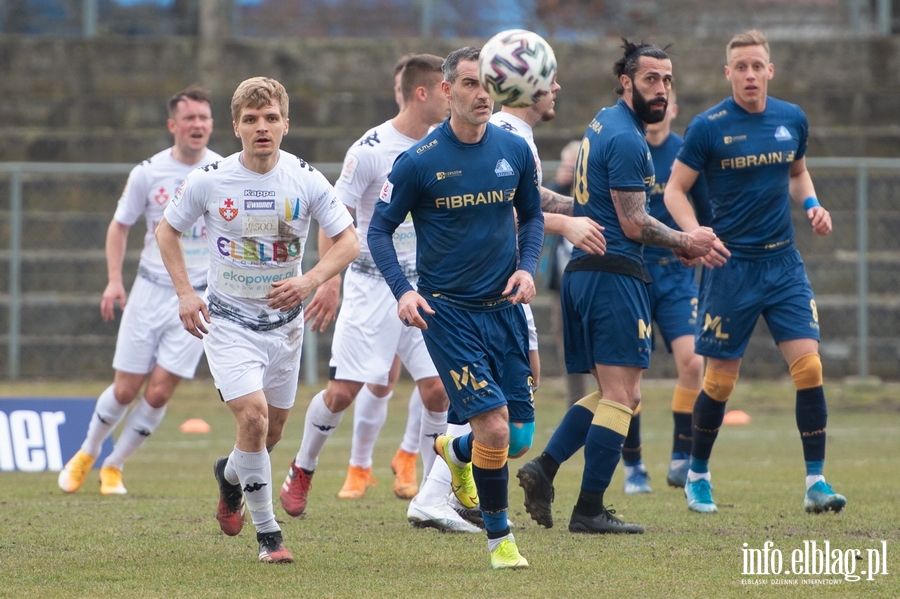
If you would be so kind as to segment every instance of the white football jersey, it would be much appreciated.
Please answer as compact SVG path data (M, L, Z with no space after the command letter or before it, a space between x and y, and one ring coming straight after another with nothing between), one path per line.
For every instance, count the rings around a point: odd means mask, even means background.
M161 258L155 235L155 230L170 199L189 173L196 168L221 159L221 155L208 149L201 160L193 165L187 165L172 157L172 147L144 161L132 169L114 215L115 220L125 225L132 226L144 215L147 229L138 269L146 277L156 283L171 285L171 280ZM190 280L193 286L200 286L205 283L209 260L209 253L203 220L199 220L184 232L183 241L186 263Z
M390 120L368 131L347 150L340 176L335 185L335 190L343 203L356 211L356 224L360 242L360 260L372 260L367 244L367 233L379 195L391 170L396 157L414 145L417 140L400 134ZM414 269L416 256L416 236L411 216L407 215L406 219L393 233L393 242L401 265L406 273L408 268Z
M332 186L322 174L306 162L287 152L279 151L279 160L272 170L262 175L245 168L239 160L240 152L193 171L165 210L165 219L178 231L188 230L200 215L205 219L210 259L208 280L210 308L214 313L254 329L273 328L296 317L302 307L285 313L269 308L265 296L272 288L271 283L302 274L301 263L312 217L326 234L331 238L352 225L352 217L337 198Z
M542 186L542 171L541 162L534 139L533 128L520 118L509 113L502 112L496 112L490 117L490 122L495 125L518 135L525 139L532 151L536 166L538 186Z

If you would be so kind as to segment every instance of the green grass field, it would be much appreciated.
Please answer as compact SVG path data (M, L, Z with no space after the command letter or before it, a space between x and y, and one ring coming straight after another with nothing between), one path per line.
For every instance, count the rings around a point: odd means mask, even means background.
M580 484L582 453L562 467L556 481L555 528L545 530L528 519L514 473L522 460L511 462L510 515L521 551L532 564L529 570L491 572L483 535L450 535L412 528L406 521L406 503L393 497L389 462L402 434L409 383L401 381L376 450L375 473L380 482L362 501L336 500L347 466L352 418L349 413L327 445L314 479L306 518L287 518L275 496L276 513L296 562L290 566L257 564L255 536L249 522L240 537L224 537L213 516L218 495L211 464L233 446L234 423L209 381L184 383L171 403L165 422L125 467L126 496L101 497L95 471L77 494L65 496L56 485L57 473L0 473L0 597L189 597L193 598L352 597L664 598L761 597L900 597L900 385L856 391L836 383L826 385L830 411L826 476L849 499L843 514L806 515L802 507L804 473L800 442L794 422L792 385L740 382L728 407L750 413L750 425L723 428L711 462L719 514L704 516L687 511L682 492L664 485L671 440L670 381L644 381L644 458L652 476L652 495L624 497L620 467L605 498L621 517L645 525L647 534L623 537L572 535L566 527ZM857 574L867 568L867 549L886 549L886 573L849 583L841 576L743 575L743 544L759 550L767 540L783 554L785 568L791 565L791 552L804 548L804 541L829 542L832 549L863 551L853 566ZM539 391L534 455L544 446L565 409L560 381L547 380ZM316 389L302 388L284 439L273 453L274 482L278 487L299 444L306 405ZM95 396L107 383L0 383L0 396ZM213 426L210 434L182 434L177 428L187 418L202 418Z

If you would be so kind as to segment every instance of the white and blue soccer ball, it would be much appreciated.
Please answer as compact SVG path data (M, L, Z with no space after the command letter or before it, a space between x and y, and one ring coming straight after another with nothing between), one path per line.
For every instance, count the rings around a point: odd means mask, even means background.
M539 35L528 30L514 29L501 32L492 37L481 49L479 57L479 79L494 101L509 107L523 107L532 105L550 92L557 73L557 62L552 47Z

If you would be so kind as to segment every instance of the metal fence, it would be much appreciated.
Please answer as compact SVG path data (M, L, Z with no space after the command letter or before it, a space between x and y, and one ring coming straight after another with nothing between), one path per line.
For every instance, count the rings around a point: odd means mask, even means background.
M141 36L200 35L204 18L223 22L214 29L232 36L263 37L476 37L484 39L503 29L525 27L553 37L571 39L616 35L716 36L729 37L737 30L755 27L765 30L771 39L784 39L884 35L899 32L897 0L683 0L674 3L661 0L585 0L574 3L560 0L7 0L0 2L0 33L64 36L124 35Z
M71 339L96 335L106 369L107 347L114 338L115 327L101 330L89 323L87 330L62 330L78 317L65 317L64 311L78 305L96 318L97 297L105 282L103 235L123 178L133 165L58 163L0 163L0 178L8 178L8 206L0 193L0 218L7 226L0 228L0 239L8 238L8 250L0 250L0 269L7 269L6 294L0 293L0 317L5 316L7 332L0 344L6 344L8 379L19 378L22 345L23 307L31 309L28 336L32 348L43 336L50 340L68 335L70 342L61 349L46 349L45 353L59 352L52 359L66 361L65 352L86 352L90 341L81 350ZM820 349L825 361L839 362L844 374L867 377L874 373L887 378L900 379L900 245L900 159L858 158L808 158L808 162L821 201L832 213L836 231L826 238L814 238L801 210L794 210L797 245L803 255L825 329ZM316 334L309 334L305 341L304 377L314 383L319 369ZM79 202L59 197L79 186L89 187L88 196L111 196L94 203L89 214ZM316 165L332 182L341 171L339 162ZM79 272L70 277L79 261L93 260L92 274ZM87 183L78 177L105 177L107 187L99 191L97 183ZM29 283L23 286L23 261L37 272L26 271ZM554 173L557 163L544 162L545 173ZM64 239L66 230L77 233L70 239ZM313 247L305 259L316 259Z

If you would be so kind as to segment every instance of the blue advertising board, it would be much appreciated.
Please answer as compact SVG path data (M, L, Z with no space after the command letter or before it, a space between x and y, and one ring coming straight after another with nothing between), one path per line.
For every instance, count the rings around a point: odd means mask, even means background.
M94 413L96 398L17 398L0 398L0 471L20 471L27 472L60 471L66 463L80 448ZM102 464L103 459L112 451L113 441L108 437L103 443L101 453L95 464L95 468Z

